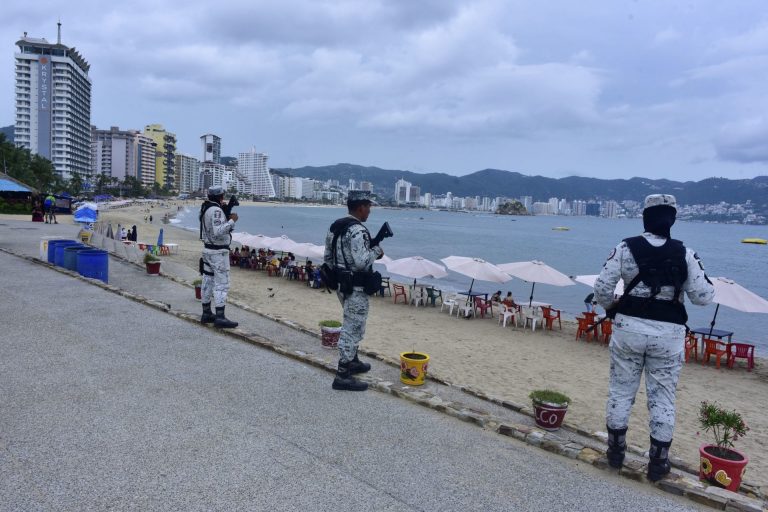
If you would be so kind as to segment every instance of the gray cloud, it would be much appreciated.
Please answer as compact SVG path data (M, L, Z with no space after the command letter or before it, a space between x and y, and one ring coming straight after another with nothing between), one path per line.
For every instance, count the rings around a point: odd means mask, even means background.
M279 0L169 3L146 0L120 4L88 0L72 4L64 17L64 43L77 46L91 64L94 83L94 123L138 128L157 121L178 132L182 147L194 152L199 134L217 130L232 153L255 144L272 155L275 165L302 165L354 160L364 164L462 173L486 166L554 175L573 173L613 176L618 172L668 176L671 168L682 178L701 179L706 172L722 175L743 173L743 164L767 161L759 139L766 140L765 121L753 113L768 111L763 85L768 81L768 27L760 0L740 0L738 9L713 0L694 4L608 3L598 0L534 4L520 0L367 0ZM0 52L0 68L12 69L12 44L24 30L53 41L58 3L11 0L5 4L1 28L7 52ZM13 120L13 76L0 73L0 117Z

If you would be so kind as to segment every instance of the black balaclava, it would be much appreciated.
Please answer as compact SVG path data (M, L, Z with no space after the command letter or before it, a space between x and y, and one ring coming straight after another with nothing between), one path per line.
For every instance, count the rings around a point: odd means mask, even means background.
M643 212L643 222L645 231L666 238L671 238L670 231L671 226L675 223L676 217L676 208L666 205L659 205L647 208Z

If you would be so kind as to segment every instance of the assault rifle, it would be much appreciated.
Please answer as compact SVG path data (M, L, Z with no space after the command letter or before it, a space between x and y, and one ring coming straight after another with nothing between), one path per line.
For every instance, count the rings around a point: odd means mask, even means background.
M235 195L231 195L229 202L225 205L220 206L224 212L226 216L227 220L229 220L231 216L232 210L235 206L239 206L239 202Z
M371 241L371 247L377 246L385 239L394 236L394 234L389 225L387 221L382 226L375 237Z

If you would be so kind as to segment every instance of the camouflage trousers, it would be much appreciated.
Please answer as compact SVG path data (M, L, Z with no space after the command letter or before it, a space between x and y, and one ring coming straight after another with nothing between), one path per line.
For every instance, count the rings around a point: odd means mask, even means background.
M350 361L355 358L360 341L364 338L369 307L369 299L367 294L361 289L355 288L353 292L345 299L343 293L337 292L337 295L343 307L343 323L338 345L340 356L340 362L345 363Z
M660 441L671 441L674 432L676 388L683 361L684 347L684 337L679 335L669 336L646 335L614 328L610 344L611 361L610 366L609 395L606 407L606 425L612 429L627 428L631 411L643 372L645 376L650 435Z
M203 304L210 303L213 296L214 307L221 307L225 306L226 301L229 288L230 267L229 254L227 250L220 250L204 249L202 255L204 272L213 272L213 277L203 273L201 291Z

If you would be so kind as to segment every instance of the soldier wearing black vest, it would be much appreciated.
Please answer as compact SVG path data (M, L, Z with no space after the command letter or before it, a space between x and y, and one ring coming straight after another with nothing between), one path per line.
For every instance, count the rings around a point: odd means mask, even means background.
M701 262L693 251L671 237L670 230L676 219L676 201L673 195L656 194L646 197L643 214L644 234L624 240L611 252L594 286L595 299L611 315L615 315L610 347L611 354L609 396L606 408L606 420L608 432L608 461L613 468L621 468L624 458L629 417L642 374L645 373L650 436L648 480L657 481L670 471L668 453L674 430L676 388L683 360L687 315L683 301L686 294L693 304L705 305L713 301L714 287L705 274ZM620 278L625 282L624 296L614 302L614 289Z
M334 221L327 234L325 245L324 264L333 269L340 276L345 275L349 278L346 284L339 283L337 294L343 308L343 324L338 346L340 356L337 371L331 388L338 390L361 391L367 390L367 383L356 379L353 375L369 372L371 365L359 360L357 353L360 342L364 336L369 308L367 279L373 276L372 265L375 260L383 256L383 249L377 244L373 243L369 232L363 223L367 221L371 211L372 199L369 191L349 191L347 204L349 216ZM378 275L378 285L373 287L378 291L381 282Z

